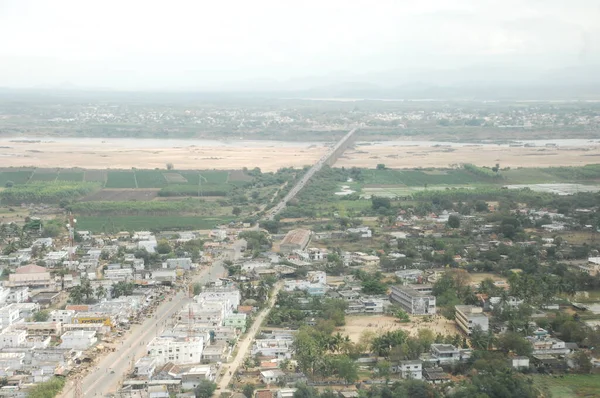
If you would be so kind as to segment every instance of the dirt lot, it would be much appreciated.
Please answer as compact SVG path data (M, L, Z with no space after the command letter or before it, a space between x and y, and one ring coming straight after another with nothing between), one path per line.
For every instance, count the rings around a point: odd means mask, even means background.
M412 335L417 335L419 329L429 329L436 333L444 335L461 333L456 327L454 321L448 320L440 315L434 316L432 322L425 322L425 317L415 316L411 316L411 322L405 323L397 322L397 318L383 315L378 316L366 315L350 315L346 317L346 326L337 329L343 334L347 334L353 342L358 342L362 333L366 331L374 332L377 335L394 330L402 329Z
M82 201L133 201L131 200L145 201L152 200L157 197L159 189L103 189L82 199Z
M404 144L391 142L385 145L369 145L359 146L355 149L346 151L343 157L336 162L335 167L360 167L375 168L378 164L382 163L391 168L437 167L442 168L462 163L472 163L478 166L491 166L498 162L503 167L541 167L564 166L581 166L597 162L600 155L600 146L594 143L586 146L550 148L540 147L511 147L496 145L468 146L448 148L442 147L432 147L433 143L417 144L409 147Z

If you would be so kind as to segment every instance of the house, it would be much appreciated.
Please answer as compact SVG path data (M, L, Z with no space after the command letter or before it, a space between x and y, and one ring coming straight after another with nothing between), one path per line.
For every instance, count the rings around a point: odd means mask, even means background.
M175 258L171 259L167 259L166 262L166 268L172 268L170 269L177 268L186 270L190 270L192 267L192 262L191 258Z
M62 342L60 346L62 348L74 349L79 350L86 350L97 342L96 333L95 331L86 331L83 330L79 331L69 331L64 333L61 337Z
M64 323L68 324L72 323L72 320L76 312L73 310L54 310L49 313L49 321L56 322Z
M524 356L516 356L509 359L510 361L511 367L515 369L525 369L529 368L530 363L530 359L528 357Z
M408 360L404 361L400 361L398 365L392 367L392 373L399 373L403 379L409 379L422 380L422 361L418 360Z
M169 398L170 396L167 385L161 384L163 385L154 385L148 386L147 390L148 392L148 398Z
M288 232L283 239L280 244L280 251L283 253L291 253L297 250L303 250L307 247L311 237L311 231L304 229L296 229Z
M439 365L449 364L457 362L461 360L461 351L456 347L450 344L431 344L430 350L431 356L431 361L435 362Z
M191 337L181 338L173 336L160 336L154 338L147 346L148 356L155 358L158 366L171 362L176 365L189 364L197 364L201 362L204 345L204 339L201 337Z
M60 292L54 292L48 291L50 292L42 292L38 293L31 298L31 302L38 303L41 307L46 308L57 303L60 299Z
M392 286L391 289L390 300L395 303L399 304L407 313L415 315L427 315L436 313L436 299L434 296L420 292L408 286Z
M395 272L395 276L402 280L406 282L412 283L416 283L421 280L423 279L423 271L418 269L409 269L405 270L400 270Z
M284 378L285 374L282 370L276 369L272 370L261 371L260 374L260 378L263 383L269 385L271 384L275 384L279 378Z
M361 237L362 238L371 238L372 236L372 232L370 228L365 226L361 227L353 228L348 228L347 231L348 234L355 234Z
M227 347L226 345L221 343L216 343L218 344L206 346L203 351L202 356L202 363L214 363L222 361L224 357L225 351Z
M450 381L450 376L444 372L442 368L436 367L431 368L425 368L423 372L424 373L424 377L427 382L431 384L441 384Z
M151 379L156 369L157 365L156 359L146 356L141 358L136 361L134 369L135 373L138 377L146 378L147 379Z
M591 276L593 276L597 275L600 271L600 257L589 257L588 260L587 264L582 264L577 266L582 272L586 272L587 273Z
M483 312L483 308L470 305L455 305L455 320L458 326L465 334L470 335L475 327L479 326L483 332L487 332L489 329L489 319Z
M559 339L550 337L549 333L545 329L539 328L533 332L533 336L526 337L530 342L532 346L534 355L565 355L571 352L571 350L564 341Z
M29 300L30 295L29 291L29 287L21 287L19 288L14 288L8 289L8 293L5 300L8 303L23 303Z
M4 329L0 334L0 349L8 348L12 348L24 346L27 336L27 332L24 330L16 330Z
M1 329L9 327L19 319L20 312L18 308L17 308L15 304L10 304L1 308L0 309L0 327Z
M237 313L239 314L231 314L225 317L223 321L223 326L230 327L241 330L243 334L246 330L247 315L245 314Z
M197 387L201 382L205 380L214 381L216 377L216 368L211 365L199 365L192 368L186 372L182 373L182 387L185 389L193 389Z

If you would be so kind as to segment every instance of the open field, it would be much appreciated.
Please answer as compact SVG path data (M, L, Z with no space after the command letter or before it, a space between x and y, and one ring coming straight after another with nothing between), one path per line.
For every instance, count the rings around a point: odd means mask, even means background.
M438 315L433 317L432 322L425 322L425 317L411 316L411 321L407 323L400 323L397 318L391 316L381 315L348 315L346 318L346 325L336 329L343 334L347 334L353 342L358 342L363 332L367 331L375 333L376 335L395 330L401 329L416 337L419 329L429 329L437 334L439 333L443 335L456 334L460 333L456 327L455 322Z
M569 398L598 397L600 390L600 377L597 375L567 375L561 376L533 375L535 385L543 392L549 394L548 398Z
M301 168L306 165L312 165L327 151L326 144L300 143L277 141L227 141L179 140L176 147L169 140L151 139L142 140L132 139L101 139L55 138L37 141L16 140L9 138L1 138L0 142L3 167L21 167L25 166L44 167L79 167L87 169L130 169L134 167L148 169L165 168L167 163L172 163L179 170L214 169L225 170L260 167L262 171L275 171L283 167Z
M355 149L347 150L342 157L336 162L335 167L357 167L374 168L379 164L385 164L387 168L409 169L419 167L427 167L444 168L461 163L469 162L478 166L494 166L497 162L502 167L542 167L565 166L581 166L598 162L600 155L600 145L593 143L569 147L548 148L544 147L510 147L506 145L469 145L446 147L434 146L435 143L418 143L412 144L408 141L391 141L374 145L357 145Z
M229 218L189 216L117 216L112 217L100 216L89 216L81 215L77 217L77 228L83 230L89 230L93 232L98 232L115 233L121 231L168 229L190 230L211 229L217 225L231 221L231 217Z
M81 201L147 201L156 198L158 194L158 189L103 189L83 198Z

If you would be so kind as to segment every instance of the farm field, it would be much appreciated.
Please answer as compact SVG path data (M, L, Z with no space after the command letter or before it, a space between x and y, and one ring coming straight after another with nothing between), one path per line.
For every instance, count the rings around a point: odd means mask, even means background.
M147 201L156 198L158 194L159 189L102 189L83 198L81 201Z
M560 377L545 375L537 375L533 376L535 385L543 392L549 393L549 398L588 398L597 397L600 390L600 377L597 375L565 375Z
M137 188L137 186L134 173L131 171L107 171L107 180L105 186L107 188Z
M27 183L32 174L32 169L23 169L25 170L5 171L0 172L0 185L5 186L7 182L12 181L15 185Z
M96 232L115 233L121 231L144 230L169 229L177 229L181 230L188 229L194 230L203 229L211 229L220 224L228 222L233 218L229 218L190 216L117 216L113 217L99 216L77 216L78 224L77 222L78 229Z

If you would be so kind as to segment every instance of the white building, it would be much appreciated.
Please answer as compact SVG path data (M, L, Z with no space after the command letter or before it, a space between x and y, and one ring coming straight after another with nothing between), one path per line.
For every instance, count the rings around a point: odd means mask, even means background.
M261 371L260 374L260 378L263 383L268 385L277 383L278 379L283 377L286 375L285 374L282 370L278 369L274 369L272 370Z
M489 329L489 319L483 312L483 308L469 305L455 305L455 320L459 328L468 335L470 335L475 327L479 326L483 332L487 332Z
M8 327L14 323L20 318L19 314L20 314L19 310L15 304L10 304L1 308L0 309L0 325L2 329Z
M156 358L146 356L137 360L135 364L135 373L138 377L142 377L147 379L151 379L157 367L157 363Z
M397 366L392 367L392 371L395 373L399 373L403 379L407 379L422 380L423 376L422 375L422 361L418 360L408 360L404 361L400 361Z
M126 268L105 269L104 274L104 278L106 279L120 281L124 281L133 279L133 270L128 267Z
M79 350L86 350L97 342L96 331L88 331L80 330L78 331L69 331L64 333L61 337L62 342L60 346L62 348L74 349Z
M156 359L157 366L161 366L169 362L179 365L188 364L200 364L205 340L201 337L181 338L175 337L156 337L147 345L148 356Z
M49 313L49 321L54 322L59 322L65 324L71 324L76 312L73 310L54 310Z
M182 384L182 388L188 390L194 389L204 380L214 381L216 377L216 370L214 366L208 365L200 365L192 368L188 371L182 374L181 380Z
M4 330L0 335L0 349L9 348L13 348L23 346L26 340L27 334L25 330Z
M407 313L415 315L427 315L436 313L436 300L435 296L417 290L412 287L406 286L392 286L391 289L390 300L400 305Z
M177 268L181 269L188 270L192 268L192 262L191 258L175 258L171 259L167 259L166 262L166 268L170 268L172 269Z
M11 288L7 297L6 300L7 303L22 303L26 302L29 298L30 297L29 292L29 287L20 287L18 288Z
M350 228L346 231L350 234L356 234L360 236L362 238L371 238L372 236L372 232L370 228L368 227L359 227L355 228Z

